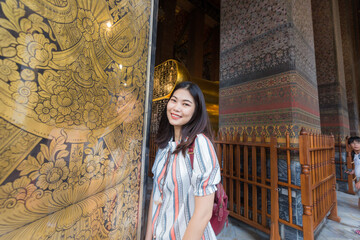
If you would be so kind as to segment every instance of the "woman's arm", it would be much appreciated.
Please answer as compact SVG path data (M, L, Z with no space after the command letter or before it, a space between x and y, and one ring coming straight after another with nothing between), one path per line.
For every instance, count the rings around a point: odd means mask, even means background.
M360 190L360 181L358 181L355 185L356 189L359 190Z
M153 197L153 190L151 193L151 196L149 204L149 208L147 220L147 227L146 231L145 240L152 240L153 235L152 230L152 213Z
M183 239L184 240L199 240L203 236L205 228L210 220L212 215L214 199L215 193L212 193L212 194L204 196L195 196L195 208L194 213L190 220L185 232Z
M347 170L344 172L350 175L355 173L355 170L350 171L348 170Z

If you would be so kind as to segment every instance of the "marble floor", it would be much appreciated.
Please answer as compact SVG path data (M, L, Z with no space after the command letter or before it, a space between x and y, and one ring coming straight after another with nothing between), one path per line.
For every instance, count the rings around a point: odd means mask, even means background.
M315 238L317 240L353 240L360 239L360 235L355 234L353 230L360 229L360 210L357 206L358 202L358 196L351 195L337 191L338 207L338 214L342 221L339 223L327 219L325 224L322 227L317 234ZM253 228L248 225L234 219L230 217L228 227L224 228L223 230L217 237L218 240L256 240L269 239L269 236Z
M360 235L355 234L353 230L360 230L360 210L358 207L358 196L356 196L337 191L338 207L338 215L341 219L341 222L339 223L329 220L327 222L324 226L320 231L316 239L319 240L337 240L348 239L346 240L360 239Z

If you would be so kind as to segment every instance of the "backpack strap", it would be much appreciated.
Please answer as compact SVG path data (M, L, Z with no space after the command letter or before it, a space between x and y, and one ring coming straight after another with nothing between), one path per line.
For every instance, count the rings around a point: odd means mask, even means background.
M188 151L188 152L190 159L192 169L193 169L194 153L195 139L194 139L193 143L189 146Z

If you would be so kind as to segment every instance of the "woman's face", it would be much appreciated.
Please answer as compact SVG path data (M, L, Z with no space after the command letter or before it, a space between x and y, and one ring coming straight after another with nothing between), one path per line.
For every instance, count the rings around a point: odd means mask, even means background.
M176 128L180 127L180 128L184 125L189 122L194 113L195 109L195 103L194 99L190 93L187 89L179 89L174 92L167 105L167 116L170 123L172 125Z
M353 150L357 153L360 152L360 142L356 141L353 141L350 145Z

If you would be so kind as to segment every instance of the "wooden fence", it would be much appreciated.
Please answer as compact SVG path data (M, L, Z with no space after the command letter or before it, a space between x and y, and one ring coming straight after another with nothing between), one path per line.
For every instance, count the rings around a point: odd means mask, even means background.
M219 162L221 167L222 181L229 198L228 208L231 216L244 222L270 235L270 239L280 239L279 230L279 223L304 232L304 239L314 239L314 231L325 216L330 212L329 218L336 221L340 220L337 215L337 203L335 185L336 181L335 168L335 143L333 137L320 135L308 134L302 130L299 139L299 147L290 147L290 136L286 135L286 144L282 146L278 145L276 137L272 137L266 142L263 135L258 142L253 134L250 138L247 134L239 135L223 134L219 133L215 145ZM301 197L303 208L302 224L293 218L293 202L292 197L294 192L301 192ZM284 219L279 216L279 189L285 189L287 193L287 203L288 216ZM291 165L292 161L300 161L301 167L301 184L293 184ZM287 180L279 180L278 173L279 153L283 161L285 159L287 166ZM156 146L150 143L150 170L156 151Z
M346 140L346 163L347 169L355 169L355 167L353 159L351 155L352 150L350 146L347 142L347 137ZM353 194L355 194L354 187L354 182L357 182L357 178L356 178L355 174L351 175L348 175L348 179L347 177L348 183L348 193Z
M220 163L224 188L228 195L229 199L229 204L228 206L231 216L244 222L270 235L272 239L279 239L279 209L278 190L277 153L276 138L272 137L269 143L265 143L265 138L261 136L261 143L256 142L254 134L249 142L247 134L244 134L241 141L239 134L235 136L228 134L225 136L219 133L219 138L215 142L218 158ZM268 209L268 202L270 202L270 209Z
M354 187L354 176L349 175L345 173L346 168L347 169L354 169L354 165L351 156L351 151L350 147L347 143L347 139L346 138L346 143L342 143L341 139L339 136L335 144L336 151L339 155L339 159L340 160L336 161L335 160L336 168L339 169L339 174L337 174L336 179L337 181L342 182L346 182L348 185L348 193L353 195L355 194ZM346 153L345 158L346 158L345 163L342 159L344 151Z
M309 134L302 130L299 139L299 155L302 172L301 175L301 197L304 210L303 215L303 227L304 239L314 239L314 231L327 214L330 212L329 218L335 221L341 222L337 214L336 184L335 161L335 142L333 136L326 136Z

